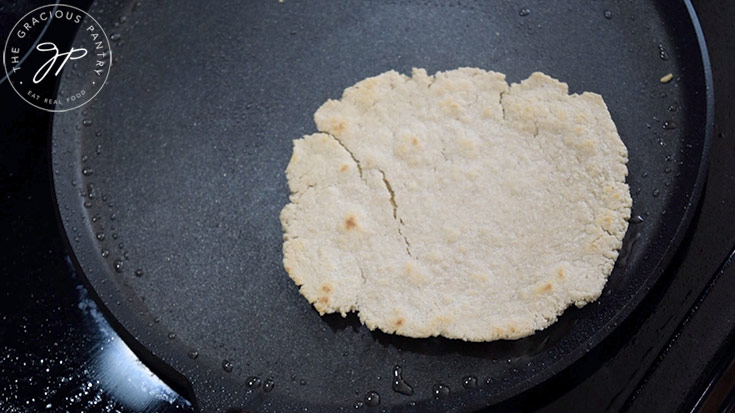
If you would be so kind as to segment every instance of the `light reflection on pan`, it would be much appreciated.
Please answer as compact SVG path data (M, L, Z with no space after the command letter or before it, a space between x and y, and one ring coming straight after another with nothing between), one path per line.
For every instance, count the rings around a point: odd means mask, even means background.
M97 341L103 343L89 352L85 366L81 372L86 376L86 383L81 386L82 392L94 392L107 393L126 407L135 412L158 411L167 405L171 406L191 406L189 402L184 399L162 381L141 362L123 341L104 317L84 286L80 284L77 288L79 299L78 307L84 315L85 321L96 327L99 335ZM67 256L70 269L74 272L74 268ZM92 397L90 403L93 403L96 397Z

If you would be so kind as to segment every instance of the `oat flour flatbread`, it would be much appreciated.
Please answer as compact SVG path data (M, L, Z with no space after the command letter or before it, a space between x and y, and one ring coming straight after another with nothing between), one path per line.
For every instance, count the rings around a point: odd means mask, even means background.
M508 86L502 73L463 68L428 76L423 69L414 69L411 78L392 71L364 80L345 90L341 100L328 100L314 115L319 132L294 141L293 154L286 172L292 194L281 215L284 232L284 266L301 291L320 313L357 311L366 327L411 337L442 336L472 341L521 338L548 326L571 304L581 306L598 298L617 257L626 230L632 202L626 182L627 152L601 96L591 93L568 95L567 85L538 72L520 83Z

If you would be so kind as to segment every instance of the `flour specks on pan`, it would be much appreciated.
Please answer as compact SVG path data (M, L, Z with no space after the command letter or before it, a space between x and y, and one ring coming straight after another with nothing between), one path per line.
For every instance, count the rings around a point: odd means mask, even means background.
M305 298L321 313L357 311L366 327L411 337L442 336L472 341L521 338L550 325L570 305L582 306L599 297L617 257L628 225L632 201L626 181L627 152L601 96L591 93L568 95L567 85L538 72L509 87L502 73L466 68L429 75L423 69L414 69L411 78L392 71L364 80L345 90L341 100L328 100L314 115L319 132L296 140L286 173L291 191L290 202L282 211L284 267Z

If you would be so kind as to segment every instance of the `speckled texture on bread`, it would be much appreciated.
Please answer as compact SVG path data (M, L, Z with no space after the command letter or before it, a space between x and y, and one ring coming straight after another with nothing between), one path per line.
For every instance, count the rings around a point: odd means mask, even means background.
M364 80L345 90L341 100L328 100L314 115L319 132L295 140L292 158L286 172L292 196L280 215L284 231L284 267L301 291L320 313L357 311L366 327L411 337L442 336L472 341L521 338L550 325L570 305L582 306L599 297L617 257L628 223L632 202L627 184L627 152L601 96L590 93L568 95L567 85L538 72L518 84L508 85L503 74L466 67L429 76L423 69L414 69L411 78L392 71Z

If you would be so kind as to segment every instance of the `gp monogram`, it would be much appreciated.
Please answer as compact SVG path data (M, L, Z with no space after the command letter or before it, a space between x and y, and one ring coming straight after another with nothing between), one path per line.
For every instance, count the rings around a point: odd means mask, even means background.
M8 35L3 52L3 60L5 72L12 87L23 100L40 109L52 112L63 112L77 108L87 103L97 95L102 88L108 76L112 60L109 41L105 32L94 18L82 10L65 4L54 4L40 7L28 13L17 22ZM50 95L48 91L55 90L55 84L70 69L73 81L68 83L70 90L60 89L56 96ZM65 39L77 30L79 32L71 45L65 44Z

